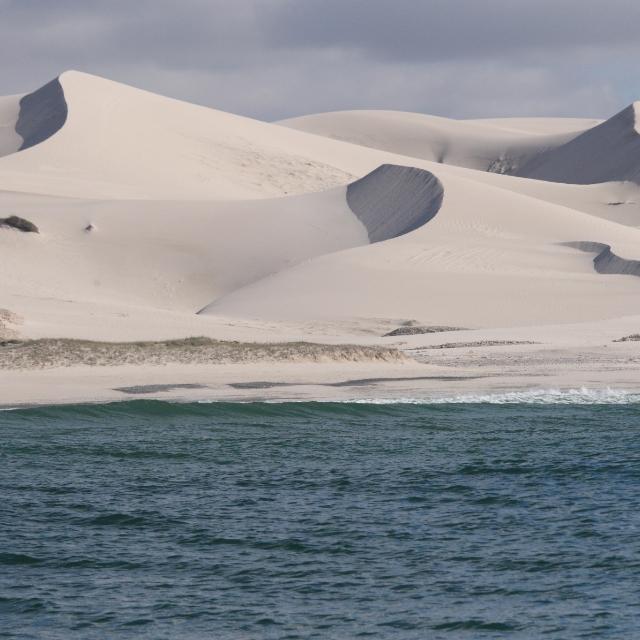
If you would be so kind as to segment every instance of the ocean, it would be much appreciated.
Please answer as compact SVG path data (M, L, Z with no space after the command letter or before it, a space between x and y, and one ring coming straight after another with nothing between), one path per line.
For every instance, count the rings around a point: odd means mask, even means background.
M410 639L547 638L640 638L640 398L625 393L576 391L502 395L433 402L408 399L404 402L193 404L136 401L111 404L30 408L0 411L0 638L106 639L389 638Z

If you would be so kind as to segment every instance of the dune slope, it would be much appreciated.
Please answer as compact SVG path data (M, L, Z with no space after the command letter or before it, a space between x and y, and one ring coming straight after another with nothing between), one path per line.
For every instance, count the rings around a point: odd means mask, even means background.
M0 98L0 157L14 153L19 150L22 143L22 139L16 130L16 124L19 116L20 108L20 96L4 96Z
M545 151L522 166L516 173L520 176L548 181L581 184L589 184L616 181L631 181L640 184L640 135L638 125L640 102L636 102L596 127L587 131L560 147Z
M321 190L350 181L355 175L331 163L337 143L262 122L167 98L94 76L70 71L24 98L13 134L24 138L23 151L0 158L0 189L61 196L110 198L235 199L270 197ZM366 172L367 166L360 162L357 173ZM18 149L10 144L9 151Z
M559 123L548 133L531 130L533 125L506 125L493 121L463 121L420 114L389 111L346 111L305 116L281 121L281 125L298 130L406 156L483 171L490 171L498 173L512 173L543 150L557 148L580 133L572 127Z
M630 275L604 275L595 271L592 256L564 243L585 239L610 245L616 254L632 260L639 255L640 232L581 212L459 178L442 179L445 196L441 209L429 224L399 238L370 246L322 256L271 276L223 297L205 309L209 313L287 320L321 318L341 319L394 317L415 320L423 324L471 327L509 326L593 320L640 313L640 279ZM292 298L296 304L284 304Z

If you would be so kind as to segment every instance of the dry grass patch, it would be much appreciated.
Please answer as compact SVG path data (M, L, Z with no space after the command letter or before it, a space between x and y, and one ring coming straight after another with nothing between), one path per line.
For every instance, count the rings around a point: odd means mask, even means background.
M627 336L626 336L612 341L615 342L623 342L636 341L640 341L640 334L634 334Z
M229 364L263 362L361 362L368 361L401 362L408 358L396 349L382 347L351 345L330 345L305 342L263 343L247 343L232 341L221 341L204 337L191 337L183 339L160 341L122 342L104 342L68 339L11 340L0 343L0 369L24 369L66 367L79 365L100 366L190 364Z

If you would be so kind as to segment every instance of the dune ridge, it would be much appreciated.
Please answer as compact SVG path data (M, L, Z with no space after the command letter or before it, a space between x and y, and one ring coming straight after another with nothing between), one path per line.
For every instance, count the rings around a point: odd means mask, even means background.
M494 173L511 174L533 157L545 150L557 148L581 133L590 125L591 121L574 121L564 122L560 119L549 119L546 132L542 123L533 124L516 120L515 124L506 119L490 120L458 120L415 113L371 110L367 111L343 111L317 114L279 121L282 126L376 149L445 164Z
M640 185L640 140L638 112L640 108L640 102L635 102L601 124L583 133L560 147L542 152L525 164L515 174L519 176L554 182L560 182L576 184L590 184L614 181L631 181Z
M598 273L603 274L632 275L640 277L640 260L634 260L622 258L614 253L610 245L604 243L585 241L576 241L572 242L562 243L566 246L574 248L584 252L597 254L593 260L594 268Z

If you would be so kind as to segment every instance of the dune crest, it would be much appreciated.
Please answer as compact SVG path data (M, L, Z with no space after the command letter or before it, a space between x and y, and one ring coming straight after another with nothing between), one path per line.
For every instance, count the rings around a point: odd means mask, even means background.
M591 125L591 121L566 119L542 119L551 122L533 124L516 119L515 125L507 119L487 120L459 120L422 114L394 111L368 110L323 113L284 120L278 123L290 128L368 147L443 164L496 173L512 174L523 164L544 150L557 148L581 133Z
M640 185L640 139L639 118L640 102L635 102L598 126L588 130L560 147L543 152L525 164L515 174L519 176L554 182L578 184L590 184L617 181L630 181Z
M271 124L162 96L82 72L66 71L56 79L21 100L16 132L24 139L19 149L30 149L29 154L12 153L0 159L0 189L72 197L136 199L254 199L320 191L347 183L371 168L371 162L359 161L356 173L349 169L354 165L349 160L337 162L336 143Z
M622 258L614 253L610 245L604 243L585 241L572 242L562 243L566 246L580 250L589 253L595 253L596 255L593 260L594 268L598 274L603 274L630 275L640 276L640 260L634 260Z

